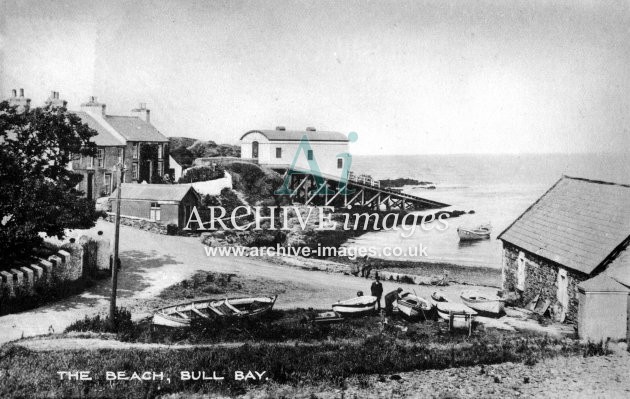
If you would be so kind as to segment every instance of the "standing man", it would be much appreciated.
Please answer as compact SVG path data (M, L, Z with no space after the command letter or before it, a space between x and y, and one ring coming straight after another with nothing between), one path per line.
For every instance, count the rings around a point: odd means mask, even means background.
M381 310L381 299L383 291L383 287L377 274L375 281L372 283L371 288L371 295L376 297L377 299L378 306L378 310Z
M404 290L400 287L395 290L388 293L385 297L385 307L386 315L391 316L393 313L393 302L398 300L400 298L399 294Z
M367 254L364 258L364 263L361 269L361 277L369 278L370 273L372 268L371 263L371 262L368 255Z

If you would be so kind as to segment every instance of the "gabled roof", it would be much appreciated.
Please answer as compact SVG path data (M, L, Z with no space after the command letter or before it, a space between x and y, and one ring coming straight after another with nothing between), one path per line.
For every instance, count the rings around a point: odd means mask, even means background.
M593 278L592 278L577 285L579 289L585 292L619 292L626 293L630 292L630 289L629 289L613 279L602 273Z
M578 178L564 176L497 237L522 249L574 270L589 274L601 264L630 237L630 186Z
M168 139L162 134L152 125L137 117L133 116L118 116L108 115L104 118L112 127L129 141L163 142L168 142Z
M147 200L158 201L181 201L191 190L196 196L196 192L193 187L189 184L139 184L127 183L122 185L121 199ZM111 200L117 197L117 189L110 196Z
M82 111L74 111L73 113L79 117L83 123L87 124L90 128L95 130L98 134L92 138L92 139L97 146L125 146L126 144L113 134L105 127L94 118L86 112Z
M604 272L605 274L626 286L630 287L630 248L626 247L606 268Z
M342 134L343 133L328 131L300 131L278 130L252 130L241 136L241 140L250 133L259 133L265 136L269 141L301 141L305 134L310 142L321 141L348 142L348 137Z

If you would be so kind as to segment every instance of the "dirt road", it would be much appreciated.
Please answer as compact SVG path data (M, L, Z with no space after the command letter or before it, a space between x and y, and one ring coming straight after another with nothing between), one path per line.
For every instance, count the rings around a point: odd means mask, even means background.
M199 270L227 273L236 273L245 278L261 278L282 282L290 288L277 301L276 308L291 308L298 307L329 308L334 301L354 296L357 291L369 292L371 281L361 278L276 265L260 258L238 257L208 257L198 238L160 235L121 226L120 255L123 267L119 275L118 294L118 305L130 307L140 300L153 297L167 287L191 276ZM23 337L63 331L71 322L89 315L106 312L109 303L110 281L104 280L83 293L30 311L0 317L0 344ZM400 286L415 290L419 295L428 296L434 291L433 287L412 286L384 281L385 293ZM99 220L96 227L88 231L72 232L69 237L95 233L101 229L106 237L113 235L113 224ZM455 298L463 286L454 285L443 288ZM482 289L492 293L491 287Z

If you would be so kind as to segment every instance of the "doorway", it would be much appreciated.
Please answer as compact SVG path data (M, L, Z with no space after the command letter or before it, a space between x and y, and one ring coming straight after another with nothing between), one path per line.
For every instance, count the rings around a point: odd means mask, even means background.
M253 141L252 144L252 158L258 158L259 154L259 144L257 141Z
M94 174L90 173L88 174L87 175L87 198L88 200L92 200L94 198L93 193Z

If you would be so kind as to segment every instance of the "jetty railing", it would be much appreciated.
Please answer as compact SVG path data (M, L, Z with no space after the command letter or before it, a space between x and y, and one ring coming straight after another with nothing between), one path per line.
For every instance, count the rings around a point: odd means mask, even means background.
M363 184L364 185L368 185L374 187L379 187L380 189L380 181L373 179L371 176L362 174L357 176L354 172L350 172L349 175L349 180L352 181Z

